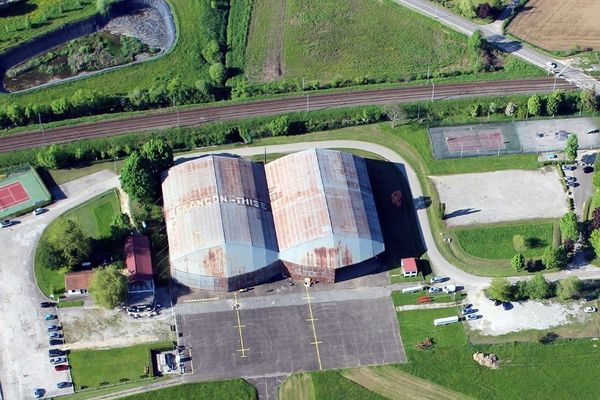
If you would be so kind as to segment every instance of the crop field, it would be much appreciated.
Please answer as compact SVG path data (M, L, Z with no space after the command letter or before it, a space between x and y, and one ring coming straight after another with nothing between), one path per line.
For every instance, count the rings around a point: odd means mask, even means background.
M61 25L92 15L96 12L96 2L92 0L30 0L17 3L4 10L0 10L0 53L8 48L37 36L46 32L51 31Z
M510 33L528 42L545 49L553 51L563 51L570 50L577 46L584 48L600 49L600 27L597 22L600 12L600 3L596 0L575 0L563 1L529 0L523 10L514 19L510 24L508 29Z
M417 75L426 78L429 67L432 74L458 72L467 73L471 71L466 37L413 11L387 0L372 0L358 1L344 0L333 2L314 0L256 0L253 7L246 53L246 75L250 80L267 81L281 78L318 80L353 79L367 77L385 77L393 79L412 79ZM521 72L529 73L527 68Z
M553 237L553 223L527 223L529 224L501 225L474 228L456 229L454 232L460 245L465 252L475 257L491 259L511 259L517 252L521 252L525 257L540 257L546 247L552 245ZM525 248L521 249L515 249L513 243L513 237L516 235L523 235L525 242Z

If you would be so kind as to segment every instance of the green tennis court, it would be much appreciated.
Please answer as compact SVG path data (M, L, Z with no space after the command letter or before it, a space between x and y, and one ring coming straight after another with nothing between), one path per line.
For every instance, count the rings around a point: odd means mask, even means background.
M47 189L38 173L30 166L26 165L9 170L7 175L0 180L0 201L0 218L4 218L23 214L48 203L51 199L51 195Z

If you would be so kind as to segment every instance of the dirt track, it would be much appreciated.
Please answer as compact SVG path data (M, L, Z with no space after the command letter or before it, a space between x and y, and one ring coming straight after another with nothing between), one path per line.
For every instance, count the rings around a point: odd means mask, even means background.
M600 2L596 0L571 0L565 1L529 0L523 11L519 13L509 26L510 33L530 43L548 50L568 50L577 45L583 48L590 47L598 50L600 46L600 25L596 22L600 16Z
M178 126L194 126L209 122L296 112L374 104L384 104L414 102L432 99L432 86L413 87L357 91L351 92L315 94L254 101L245 103L232 103L225 105L217 104L184 110L179 112L163 110L147 114L119 119L112 119L45 130L44 132L38 130L0 137L0 153L42 146L54 143L63 143L83 139L120 135L128 133L163 129ZM550 78L504 81L490 81L449 85L436 85L434 95L436 100L537 92L552 92L554 79ZM558 80L556 88L566 90L575 89L574 85Z

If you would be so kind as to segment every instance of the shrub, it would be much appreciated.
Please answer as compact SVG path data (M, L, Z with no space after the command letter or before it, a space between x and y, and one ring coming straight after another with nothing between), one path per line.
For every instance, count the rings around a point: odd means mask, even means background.
M570 276L570 277L563 279L559 281L557 286L556 293L559 298L563 300L571 299L577 296L581 290L582 286L582 282L575 276Z

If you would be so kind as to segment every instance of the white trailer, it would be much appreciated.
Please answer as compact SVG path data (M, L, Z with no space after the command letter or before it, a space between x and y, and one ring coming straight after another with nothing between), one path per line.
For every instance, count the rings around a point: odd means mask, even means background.
M434 322L434 326L440 326L447 325L459 322L459 317L457 316L452 316L450 317L449 317L434 319L433 324Z
M415 286L409 287L402 289L402 293L413 293L418 292L424 290L424 288L422 285L419 285Z
M443 288L443 292L446 293L455 293L456 291L456 286L454 285L445 285Z

